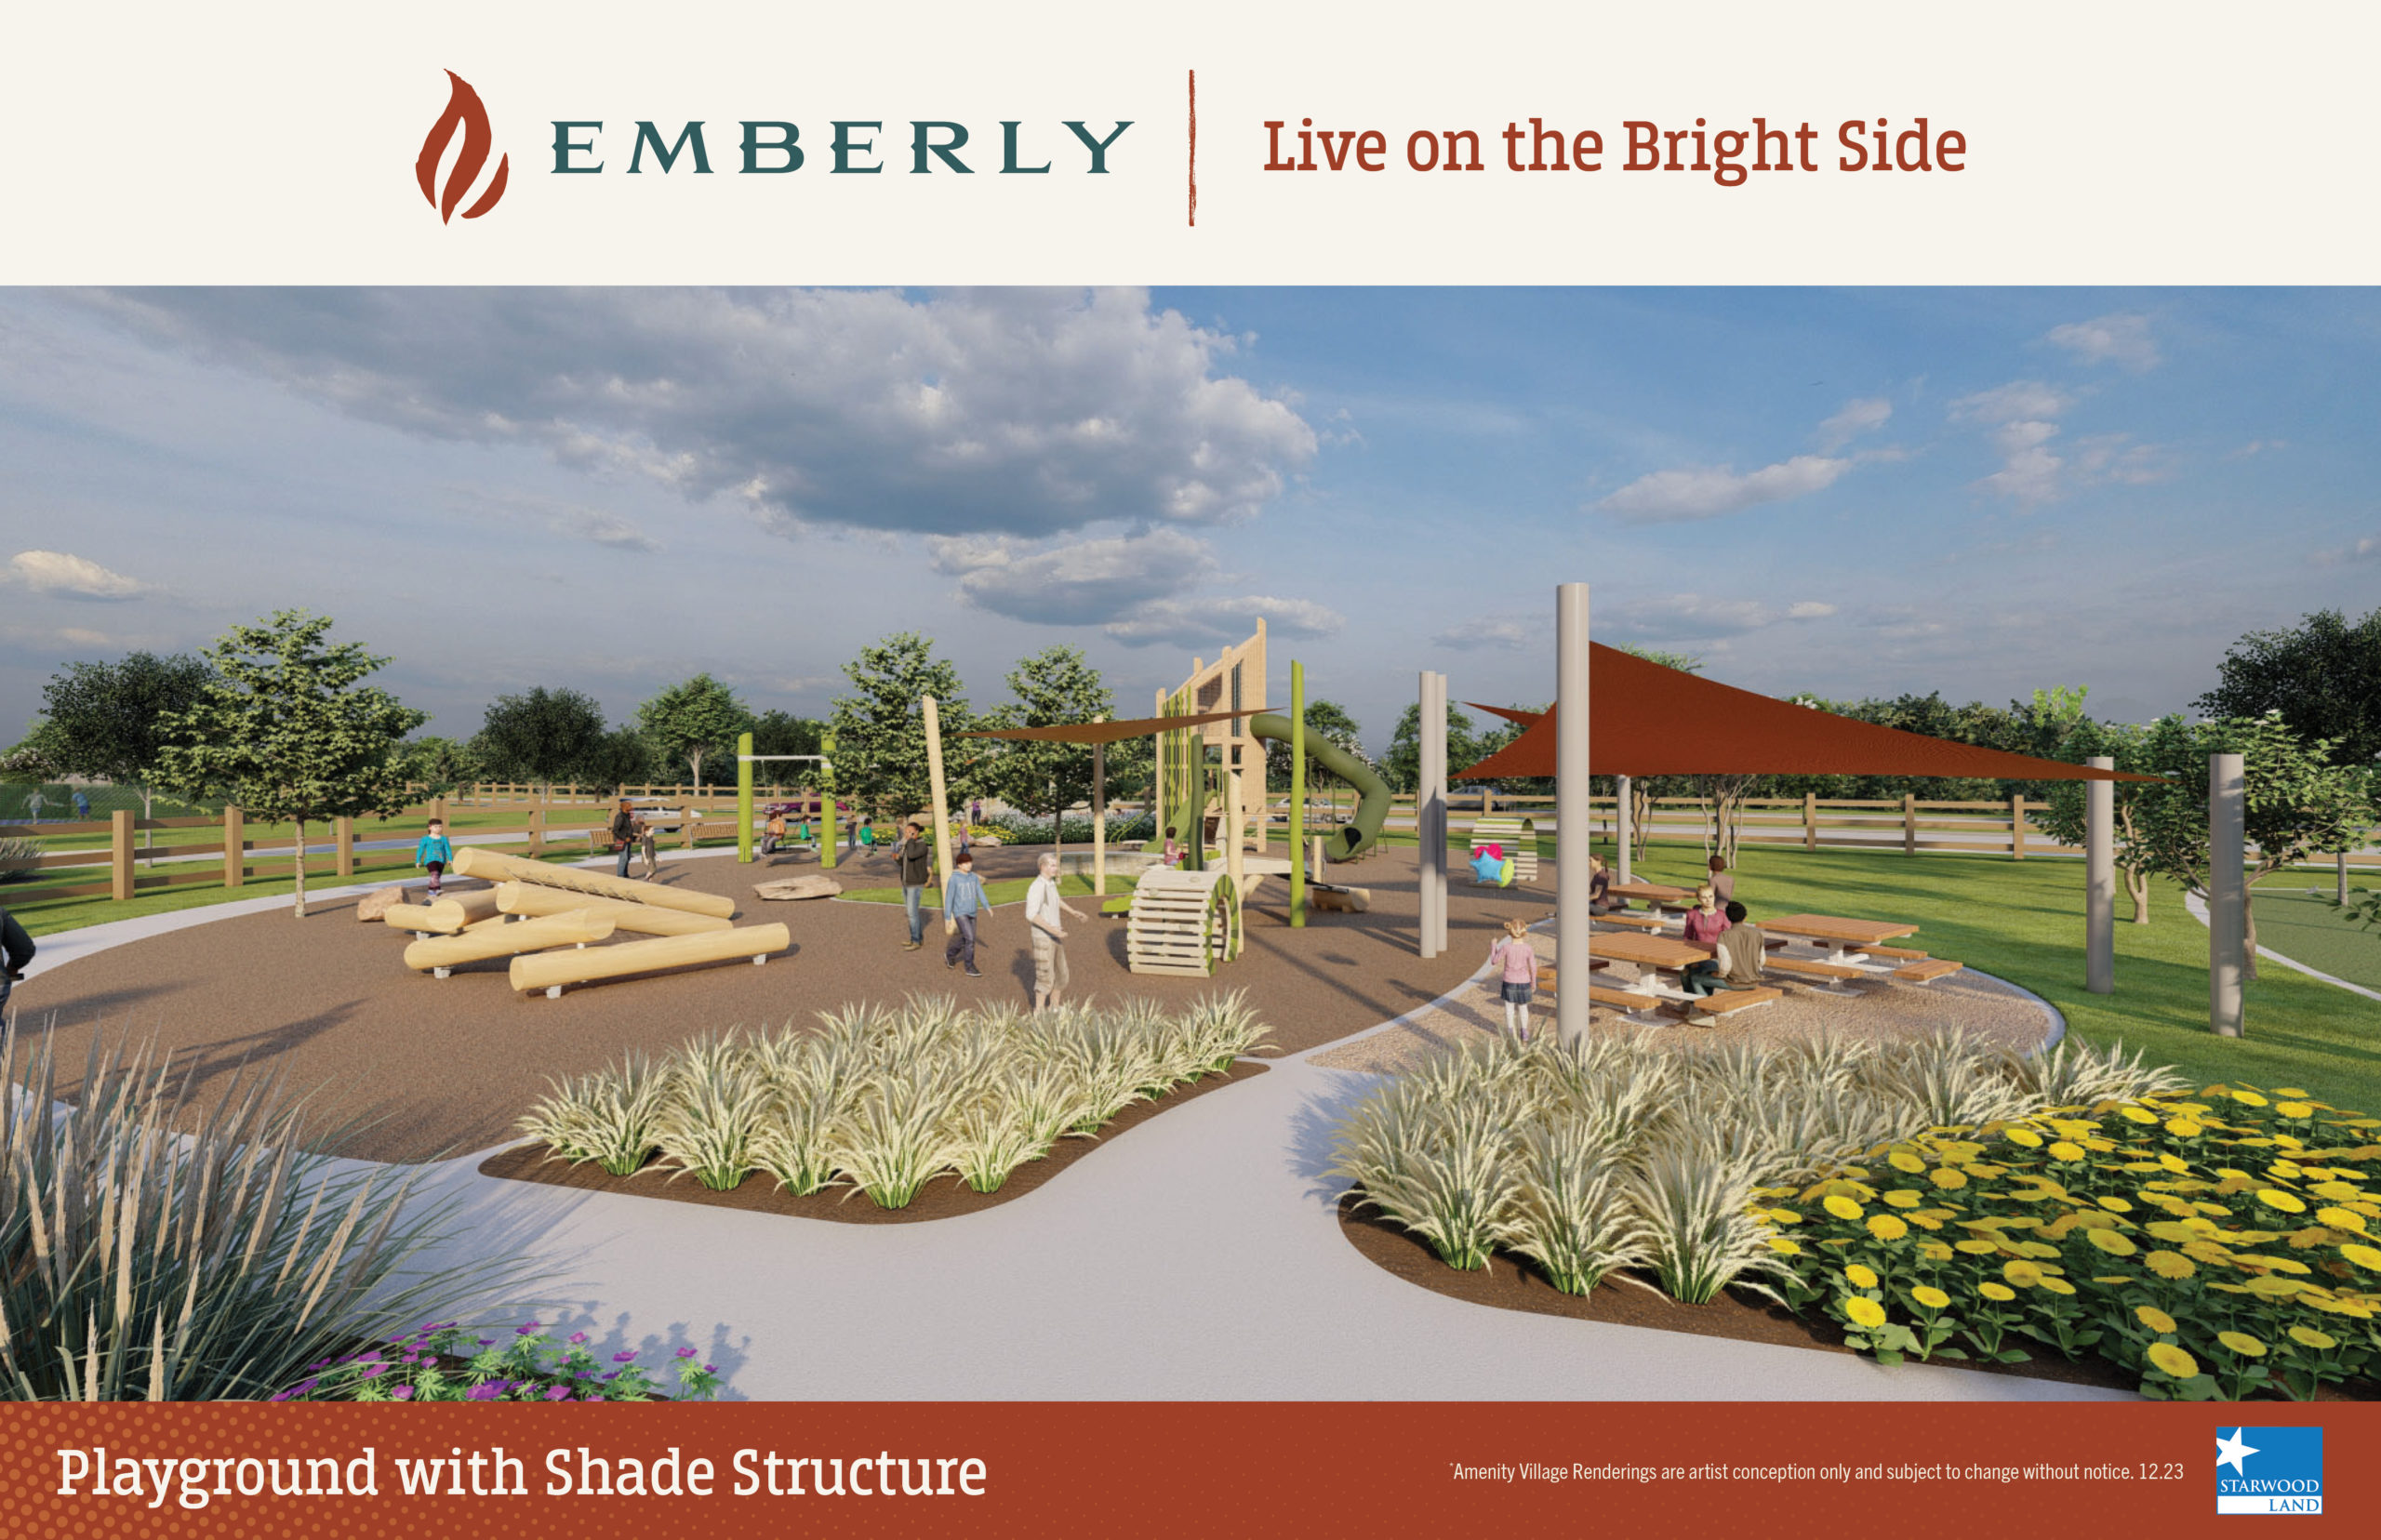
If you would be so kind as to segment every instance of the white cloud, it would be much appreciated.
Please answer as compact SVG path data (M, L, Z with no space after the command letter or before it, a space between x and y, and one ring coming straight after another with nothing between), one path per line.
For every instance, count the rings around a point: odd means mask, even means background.
M2252 441L2232 452L2226 458L2238 458L2254 457L2261 453L2280 451L2288 447L2287 441L2260 439Z
M127 601L150 591L152 586L113 571L84 557L69 553L33 549L16 553L7 564L7 579L44 594L74 599L100 601Z
M1892 405L1885 397L1855 399L1819 425L1819 438L1823 447L1831 453L1855 437L1881 429L1892 417Z
M2162 360L2146 315L2124 313L2113 313L2087 321L2058 325L2047 335L2051 343L2072 352L2084 363L2113 363L2133 372L2143 372L2157 365Z
M2062 415L2073 403L2073 398L2040 380L2020 380L1957 399L1950 404L1949 412L1954 420L1991 423L2006 423L2031 418L2052 418Z
M1738 511L1764 503L1792 499L1825 489L1854 466L1853 459L1800 455L1788 460L1739 475L1727 466L1665 471L1645 475L1603 498L1599 506L1629 522L1669 522L1704 519Z
M1982 488L2029 505L2052 499L2061 489L2065 459L2048 446L2061 430L2054 418L2071 406L2073 399L2040 380L2020 380L1952 401L1949 409L1952 420L1982 425L2002 458L2002 468L1975 484Z
M2321 564L2329 564L2381 559L2381 534L2364 537L2339 550L2319 553L2317 560Z
M958 577L960 592L970 604L1010 617L1041 624L1084 625L1131 619L1137 606L1188 590L1214 574L1217 564L1205 543L1177 529L1161 528L1142 534L1105 539L1072 541L1034 551L1007 537L929 537L928 546L936 571Z
M1332 636L1345 628L1345 617L1329 607L1309 601L1260 596L1230 598L1177 598L1158 600L1138 607L1132 615L1104 627L1106 635L1130 645L1166 644L1182 646L1236 643L1247 637L1258 616L1266 619L1270 636L1301 639Z
M1818 601L1802 601L1782 604L1758 600L1681 594L1627 601L1599 609L1598 620L1610 626L1608 634L1628 641L1658 642L1722 638L1759 631L1781 623L1826 618L1837 613L1837 605Z
M2148 485L2167 480L2171 473L2159 446L2133 443L2127 434L2110 434L2077 440L2073 466L2078 480L2089 484Z
M1432 644L1457 650L1493 648L1518 651L1533 647L1544 642L1549 629L1542 624L1534 625L1512 617L1479 617L1460 623L1431 637Z
M631 521L615 514L592 509L581 509L555 514L547 526L556 534L610 548L646 553L658 551L662 548Z
M1218 369L1243 342L1151 307L1145 292L998 289L914 299L897 292L511 288L372 291L251 288L102 295L86 301L146 338L258 373L348 415L441 439L527 446L591 473L645 478L698 499L722 495L745 499L770 527L796 536L812 524L1044 538L1110 519L1145 524L1223 524L1254 517L1317 452L1317 435L1292 406Z

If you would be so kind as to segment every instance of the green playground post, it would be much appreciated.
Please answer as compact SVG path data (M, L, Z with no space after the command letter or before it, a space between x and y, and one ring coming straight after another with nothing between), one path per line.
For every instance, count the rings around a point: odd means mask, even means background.
M834 734L822 734L821 746L822 760L819 777L821 801L820 837L818 851L821 868L832 869L836 863L835 850L838 841L836 803L831 790L833 780L832 757L835 751Z
M1294 660L1291 665L1291 767L1288 892L1291 927L1301 928L1306 924L1307 899L1302 849L1306 824L1305 787L1306 776L1303 665Z
M738 829L737 857L739 863L750 864L753 859L752 825L754 794L752 756L753 750L753 735L747 731L738 738Z

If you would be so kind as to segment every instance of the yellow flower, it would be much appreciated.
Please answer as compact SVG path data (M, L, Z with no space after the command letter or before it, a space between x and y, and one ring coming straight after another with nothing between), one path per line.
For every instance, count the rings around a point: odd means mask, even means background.
M2268 1297L2281 1297L2298 1293L2306 1286L2293 1277L2259 1276L2249 1280L2245 1287L2252 1293Z
M2312 1105L2303 1101L2285 1101L2276 1104L2276 1111L2285 1117L2295 1119L2311 1118L2316 1109Z
M2192 1120L2178 1117L2167 1121L2163 1126L2167 1132L2178 1137L2195 1137L2203 1131L2201 1125Z
M2171 1334L2178 1331L2176 1323L2171 1316L2153 1307L2145 1305L2135 1307L2135 1313L2142 1323L2157 1333Z
M1861 1218L1865 1211L1857 1202L1847 1197L1840 1195L1830 1195L1824 1200L1824 1206L1828 1213L1840 1219L1852 1220Z
M2134 1122L2143 1124L2155 1124L2160 1121L2154 1112L2136 1105L2126 1105L2116 1109L2120 1115Z
M2061 1295L2073 1295L2077 1292L2075 1286L2061 1278L2045 1275L2040 1281L2040 1285L2046 1290Z
M2096 1228L2086 1231L2087 1239L2096 1249L2112 1255L2126 1256L2135 1255L2137 1249L2134 1242L2115 1231Z
M1855 1263L1847 1265L1842 1274L1856 1288L1869 1289L1877 1287L1880 1281L1879 1275L1863 1264Z
M1915 1174L1924 1171L1927 1163L1920 1157L1908 1151L1895 1150L1888 1158L1888 1163L1897 1170L1909 1174Z
M2123 1214L2132 1212L2133 1205L2122 1198L2112 1196L2104 1196L2095 1200L2101 1208L2112 1213Z
M1962 1240L1955 1243L1956 1250L1962 1253L1979 1255L1989 1255L1997 1252L2000 1248L1996 1242L1978 1239Z
M2081 1146L2062 1139L2048 1146L2048 1153L2056 1160L2068 1162L2083 1160L2085 1151Z
M1989 1281L1977 1284L1978 1292L1986 1297L1998 1301L2008 1301L2015 1298L2015 1292L2002 1284Z
M2198 1375L2199 1366L2192 1355L2176 1346L2162 1342L2151 1346L2148 1350L2148 1361L2155 1368L2173 1378L2186 1380Z
M1938 1188L1946 1189L1956 1189L1967 1186L1968 1178L1965 1174L1955 1168L1947 1166L1935 1169L1929 1175L1930 1181Z
M2045 1276L2040 1268L2030 1261L2016 1259L2005 1263L2002 1269L2002 1276L2009 1283L2021 1287L2031 1286L2040 1283Z
M1906 1209L1914 1208L1924 1201L1923 1195L1917 1190L1905 1188L1887 1191L1882 1195L1884 1202L1893 1207Z
M1862 1296L1855 1296L1844 1301L1843 1306L1846 1317L1858 1326L1871 1329L1882 1325L1886 1319L1886 1312L1877 1301Z
M2236 1090L2231 1093L2232 1098L2242 1105L2255 1108L2261 1108L2268 1105L2267 1097L2254 1092L2245 1090Z
M2353 1201L2364 1196L2351 1182L2334 1177L2309 1189L2318 1196L2338 1201Z
M1901 1239L1908 1234L1909 1227L1900 1219L1888 1215L1877 1215L1868 1218L1866 1228L1878 1241L1890 1241Z
M2267 1346L2256 1337L2242 1333L2228 1331L2218 1334L2217 1341L2236 1354L2250 1357L2263 1357L2267 1351Z
M2310 1099L2312 1094L2303 1088L2277 1087L2275 1091L2275 1095L2301 1100Z
M2171 1251L2162 1249L2148 1253L2144 1259L2149 1269L2162 1278L2176 1280L2192 1276L2197 1270L2196 1265L2189 1259Z
M1774 1252L1779 1255L1791 1256L1802 1255L1802 1250L1795 1241L1782 1237L1772 1236L1768 1238L1767 1243Z
M2381 1249L2362 1244L2348 1244L2340 1248L2341 1255L2349 1261L2359 1267L2372 1271L2381 1272Z
M2305 1212L2307 1206L2304 1201L2294 1195L2276 1189L2260 1189L2256 1194L2258 1201L2281 1212L2295 1214Z
M2358 1231L2363 1231L2366 1227L2364 1219L2352 1212L2334 1206L2327 1206L2318 1210L2316 1216L2319 1222L2333 1228Z
M2188 1163L2180 1158L2170 1154L2162 1153L2157 1158L2159 1164L2169 1173L2183 1174L2189 1169Z
M2004 1130L2004 1137L2013 1143L2030 1148L2041 1148L2044 1142L2039 1134L2029 1128L2018 1126L2014 1126Z
M1949 1260L1955 1255L1952 1246L1932 1240L1922 1241L1919 1248L1919 1255L1925 1260L1938 1262Z
M2304 1346L2321 1350L2328 1350L2337 1346L2337 1339L2319 1330L2302 1325L2290 1328L2288 1335Z
M1922 1285L1912 1289L1911 1296L1916 1303L1929 1310L1939 1310L1948 1307L1950 1302L1949 1294L1931 1286Z
M1783 1208L1773 1208L1766 1211L1766 1217L1776 1224L1789 1225L1800 1223L1802 1217L1801 1214L1795 1211Z

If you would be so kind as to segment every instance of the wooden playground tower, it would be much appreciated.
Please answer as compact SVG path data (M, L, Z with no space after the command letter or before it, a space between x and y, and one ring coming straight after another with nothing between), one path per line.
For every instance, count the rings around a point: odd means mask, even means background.
M1262 743L1252 735L1247 715L1156 735L1155 763L1160 839L1168 821L1176 821L1187 851L1186 868L1204 870L1207 846L1204 811L1211 805L1220 808L1214 844L1220 853L1265 848L1266 759ZM1194 657L1191 673L1173 692L1157 691L1155 716L1184 716L1223 711L1252 712L1261 709L1267 676L1267 630L1261 617L1251 638L1225 649L1212 664ZM1238 782L1235 798L1226 780Z

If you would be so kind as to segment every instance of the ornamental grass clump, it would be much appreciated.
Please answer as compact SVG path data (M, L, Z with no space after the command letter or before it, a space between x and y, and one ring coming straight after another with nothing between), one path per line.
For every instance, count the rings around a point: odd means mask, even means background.
M2143 1395L2162 1399L2312 1398L2329 1385L2368 1396L2381 1390L2381 1120L2340 1111L2300 1090L2227 1085L2127 1092L2089 1071L2060 1065L2044 1082L2121 1092L2092 1102L2036 1109L2022 1117L1939 1128L1881 1146L1808 1187L1771 1187L1762 1195L1793 1269L1789 1303L1858 1326L1831 1274L1854 1267L1880 1280L1870 1295L1890 1318L1855 1342L1890 1362L1909 1352L2016 1362L2043 1350L2072 1360L2098 1357L2135 1375Z
M284 1095L278 1078L237 1073L196 1104L194 1077L146 1051L92 1046L70 1107L63 1106L47 1032L24 1053L14 1028L0 1031L0 1067L9 1094L0 1097L0 1396L21 1400L225 1400L262 1398L294 1382L311 1361L417 1318L427 1304L473 1297L504 1281L509 1263L420 1270L416 1260L438 1244L453 1209L414 1198L421 1169L349 1163L307 1151L304 1104Z
M1683 1303L1705 1303L1731 1285L1774 1296L1790 1287L1798 1243L1778 1231L1801 1215L1757 1200L1765 1190L1797 1193L1882 1144L1924 1135L1947 1114L1972 1119L2028 1115L2043 1108L2042 1085L2085 1084L2129 1095L2167 1088L2171 1081L2118 1054L2067 1047L2035 1065L1990 1043L1949 1032L1901 1044L1829 1036L1766 1048L1745 1044L1682 1053L1635 1038L1589 1038L1575 1044L1499 1042L1441 1056L1367 1096L1341 1124L1333 1171L1354 1183L1361 1201L1424 1239L1451 1267L1480 1268L1499 1249L1515 1255L1564 1292L1586 1293L1604 1279L1656 1283ZM1869 1217L1841 1184L1817 1195ZM1875 1216L1883 1233L1911 1222L1889 1213Z
M978 1192L996 1192L1018 1166L1047 1154L1063 1136L1094 1135L1125 1108L1230 1067L1258 1043L1262 1029L1241 996L1204 999L1173 1013L1144 1000L1110 1007L1081 1003L1031 1016L1011 1007L964 1010L951 998L912 998L898 1009L871 1005L821 1015L818 1029L710 1035L656 1062L634 1060L559 1084L518 1125L562 1161L597 1161L617 1175L655 1169L725 1190L759 1172L797 1196L841 1184L887 1208L906 1207L937 1176L954 1172Z

